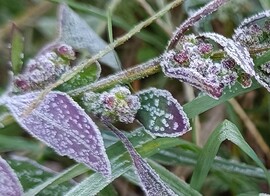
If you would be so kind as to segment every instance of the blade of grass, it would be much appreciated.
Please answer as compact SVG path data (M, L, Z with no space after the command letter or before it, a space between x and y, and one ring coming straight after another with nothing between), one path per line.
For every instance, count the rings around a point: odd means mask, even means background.
M199 155L196 166L193 173L190 184L194 189L199 190L202 186L209 171L216 155L220 146L223 141L228 140L234 143L248 155L258 166L262 168L266 176L268 182L270 185L270 175L265 167L256 154L252 149L246 142L240 133L238 129L234 124L227 120L226 120L218 126L214 131L209 138L202 151Z

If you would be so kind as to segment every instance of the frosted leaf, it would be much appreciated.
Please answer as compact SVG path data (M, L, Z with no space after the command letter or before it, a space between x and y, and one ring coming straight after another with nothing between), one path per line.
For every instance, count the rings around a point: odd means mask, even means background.
M21 185L15 173L5 160L0 157L0 195L6 196L19 196L23 194L23 190Z
M98 64L93 64L85 68L69 80L64 83L58 87L57 88L58 90L66 92L88 85L94 82L100 77L101 69L100 65Z
M28 132L54 149L58 153L61 155L66 155L76 160L85 164L96 171L101 173L106 176L109 176L111 172L110 164L107 156L102 138L98 128L92 120L77 103L64 93L58 92L50 92L38 106L33 110L31 114L24 116L24 112L33 101L39 96L39 92L29 93L22 95L10 97L6 104L16 121Z
M137 152L134 148L131 143L128 139L123 133L116 129L112 129L113 131L119 138L123 143L128 151L131 157L136 170L135 170L140 180L143 189L148 196L176 196L176 194L161 180L159 176L150 166Z
M175 51L170 51L166 53L163 56L161 63L160 63L164 74L169 77L178 79L183 82L185 82L208 94L210 96L216 99L218 99L222 94L223 88L224 90L224 85L220 82L218 78L216 79L217 74L210 75L207 77L205 76L197 70L197 67L204 67L201 65L207 65L210 69L210 63L206 64L206 63L202 61L200 62L196 60L196 59L192 61L194 65L193 67L187 67L175 66L173 60L176 53ZM214 63L213 66L214 68ZM205 68L204 71L206 70Z
M175 31L173 36L168 45L168 49L170 49L174 48L184 35L184 33L198 21L215 11L221 6L230 0L214 0L212 1L211 1L203 7L201 8L197 11L185 21L181 24L179 28Z
M54 171L48 168L41 165L35 161L24 157L16 156L12 156L8 161L9 165L13 168L17 175L23 187L25 192L33 188L58 174ZM72 181L67 181L60 184L55 185L51 185L42 190L39 194L40 195L49 195L58 196L65 195L65 194L70 188L76 184L76 182Z
M184 134L190 130L190 125L187 116L184 112L182 106L172 96L169 92L165 90L161 90L153 88L151 88L144 91L139 92L138 94L140 98L141 103L141 107L138 111L136 117L144 126L147 132L155 136L164 136L173 137L180 136Z
M248 49L240 44L240 43L224 37L224 36L214 33L203 33L199 35L210 39L217 43L223 47L225 52L244 70L247 74L254 76L255 74L254 68L254 64L253 60L250 56Z
M88 25L87 23L68 7L66 5L62 5L60 8L60 31L59 40L70 45L76 49L87 49L90 54L94 55L103 49L107 46L107 43L100 38ZM116 59L116 55L114 52L110 52L102 57L100 60L101 62L106 64L110 66L111 68L115 69L119 69L118 63Z
M267 11L264 11L260 13L254 15L242 21L238 28L244 28L242 27L252 24L250 23L256 22L261 19L266 18L270 18L270 10L265 10Z

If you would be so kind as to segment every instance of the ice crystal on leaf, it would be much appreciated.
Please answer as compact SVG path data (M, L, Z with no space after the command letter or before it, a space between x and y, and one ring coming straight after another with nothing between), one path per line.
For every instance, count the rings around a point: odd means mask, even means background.
M199 36L202 36L210 39L222 46L224 50L227 54L230 57L248 74L253 76L255 74L254 67L254 63L251 57L250 56L248 49L240 44L239 42L226 38L224 36L214 33L204 33Z
M197 11L185 21L181 24L179 28L176 29L173 36L168 45L168 48L169 50L175 48L175 47L179 41L182 41L183 36L184 38L184 33L198 21L215 11L221 6L230 0L214 0L212 1L211 1L203 7L201 8Z
M0 195L7 196L19 196L23 195L23 190L21 185L15 173L5 160L0 157Z
M239 43L214 33L205 33L198 36L193 35L185 36L182 39L180 44L173 50L168 51L164 54L161 62L162 70L166 76L178 79L181 81L186 82L206 93L210 96L217 99L221 96L224 88L233 86L237 80L238 82L239 73L243 72L242 69L249 75L254 75L254 64L249 54L248 50ZM215 46L209 41L214 41L217 45L222 47L226 53L225 57L222 61L218 61L211 57L211 53L213 53ZM235 65L239 63L240 69ZM241 86L246 87L246 84Z
M269 48L270 40L270 11L268 10L266 11L265 11L250 17L244 20L235 31L235 34L233 35L233 39L239 42L244 46L248 47L251 49L262 50L262 52L256 55L261 56L265 54L264 50L268 48ZM255 71L255 79L270 92L270 70L269 61L264 64L259 66L254 67Z
M83 100L83 104L84 104L87 111L99 117L103 120L114 122L118 122L131 123L134 121L135 115L140 107L139 99L136 95L132 95L129 89L125 87L117 86L108 92L98 93L89 92L84 94Z
M111 128L112 130L119 138L123 143L128 151L131 157L136 170L135 170L141 182L142 187L146 194L146 195L151 196L176 196L176 194L161 180L159 176L150 166L137 152L134 148L131 143L125 135L117 129L107 123L107 126Z
M106 176L109 176L111 172L110 164L105 151L104 143L98 128L92 120L77 103L64 93L54 91L49 93L39 105L28 115L23 114L33 100L37 99L39 92L27 93L23 95L13 96L6 102L6 106L7 106L18 123L28 132L51 147L61 155L66 155L76 160L85 164L96 171L101 173Z
M175 100L169 92L165 90L161 90L153 88L143 91L139 92L138 94L140 98L141 103L141 107L138 111L136 118L143 124L145 128L148 133L154 136L162 136L162 137L166 136L173 137L180 136L184 134L190 130L190 126L189 121L186 115L183 110L182 106Z

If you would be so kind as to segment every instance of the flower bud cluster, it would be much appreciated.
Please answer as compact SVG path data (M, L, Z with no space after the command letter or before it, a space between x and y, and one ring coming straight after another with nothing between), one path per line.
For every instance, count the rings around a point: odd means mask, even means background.
M256 48L261 48L265 46L269 45L270 41L270 22L269 20L265 20L267 21L264 21L262 26L255 23L248 24L245 26L241 28L239 28L235 30L234 39L235 40L239 41L241 44L247 47Z
M121 86L117 86L108 92L98 93L88 92L90 93L85 93L82 99L85 106L87 112L92 113L97 116L104 120L112 122L116 122L133 123L136 114L140 107L140 101L138 96L132 95L129 89Z
M64 44L62 44L53 49L53 50L40 55L35 58L30 60L25 67L24 71L20 74L15 77L13 82L14 86L14 92L24 92L32 90L42 89L47 85L54 82L65 72L70 68L70 61L75 59L75 53L71 46Z
M211 54L213 51L214 46L210 43L208 43L203 40L199 39L194 36L187 36L186 39L182 42L180 47L174 56L174 66L177 67L181 66L182 67L187 67L195 72L199 73L204 79L208 84L213 84L213 86L226 87L226 86L230 87L236 83L238 76L238 71L236 68L236 64L234 60L230 58L224 58L221 62L217 62L211 58Z

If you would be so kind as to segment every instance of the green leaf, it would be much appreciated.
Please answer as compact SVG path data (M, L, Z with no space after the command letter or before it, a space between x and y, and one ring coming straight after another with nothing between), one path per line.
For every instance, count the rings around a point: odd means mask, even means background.
M153 161L149 160L148 161L148 162L154 170L158 173L162 180L166 182L175 192L178 195L190 195L192 196L201 195L200 193L195 191L184 181L180 179L172 173L160 165Z
M115 189L112 184L110 184L107 186L101 191L96 195L98 196L117 196L118 195Z
M268 182L270 185L270 175L265 167L256 154L252 149L246 142L242 136L238 129L234 124L227 120L226 120L218 126L211 135L203 148L201 153L199 155L196 166L193 173L190 184L194 189L199 190L202 186L209 171L211 167L215 157L222 142L226 140L226 139L232 142L238 146L241 149L251 158L252 158L257 165L262 168L265 173Z
M24 41L23 37L21 33L15 24L12 25L11 38L11 44L10 55L10 59L13 71L15 75L16 75L21 72L23 63L22 59L23 59Z
M13 169L19 178L20 181L24 189L24 191L26 191L32 188L46 180L54 176L55 176L56 173L48 168L45 167L32 160L24 158L25 157L16 157L18 156L14 157L8 161L10 165ZM58 195L62 195L67 192L70 188L76 184L75 182L71 183L72 182L65 182L56 186L52 186L48 187L39 193L39 195L53 195L57 196Z
M92 65L87 67L80 72L72 78L57 88L58 90L66 92L72 90L85 86L94 82L100 77L101 69L100 65L96 63L97 64L92 64Z
M217 156L216 156L211 167L211 171L218 171L227 174L228 172L234 174L265 180L266 178L264 172L261 168L245 164L245 163L238 162L224 159L224 158ZM199 150L197 154L197 152L193 152L188 150L184 150L181 148L177 148L173 149L167 150L162 150L158 153L152 156L151 158L158 162L168 166L182 165L191 166L195 166L197 162L198 157L198 153L201 152L201 150ZM268 172L270 173L269 169Z

